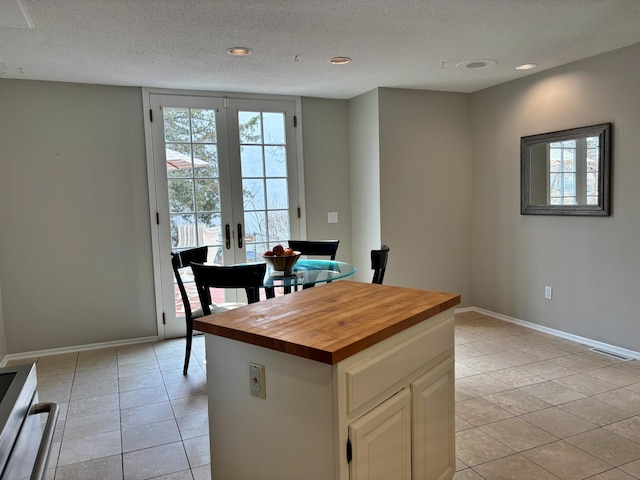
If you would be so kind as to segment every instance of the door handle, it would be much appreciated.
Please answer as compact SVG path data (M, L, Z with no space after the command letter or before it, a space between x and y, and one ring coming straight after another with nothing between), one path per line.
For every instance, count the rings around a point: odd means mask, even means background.
M227 249L230 249L231 247L231 237L230 226L231 225L227 224L225 226L225 245Z
M242 248L243 246L243 245L242 224L238 223L237 227L238 241L238 248Z

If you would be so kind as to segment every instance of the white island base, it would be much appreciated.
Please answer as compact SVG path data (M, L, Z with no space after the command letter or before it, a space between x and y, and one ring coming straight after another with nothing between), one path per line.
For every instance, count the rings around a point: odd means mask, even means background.
M454 328L453 309L449 308L387 338L334 364L330 364L208 333L206 337L212 480L326 480L395 479L450 480L455 472L454 422ZM251 395L250 363L265 366L266 399ZM288 296L306 295L306 290Z

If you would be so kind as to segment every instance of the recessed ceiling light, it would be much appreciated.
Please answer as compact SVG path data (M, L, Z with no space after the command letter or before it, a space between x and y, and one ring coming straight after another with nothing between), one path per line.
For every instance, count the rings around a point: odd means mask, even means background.
M490 59L477 59L458 63L455 67L460 68L474 69L474 70L490 68L496 65L497 61Z
M248 48L244 47L235 47L227 49L227 53L233 56L245 56L249 55L252 51Z
M347 57L334 57L330 59L330 63L334 65L342 65L347 64L351 62L351 58Z
M537 64L531 63L526 63L528 64L523 64L516 67L516 70L528 70L537 67Z

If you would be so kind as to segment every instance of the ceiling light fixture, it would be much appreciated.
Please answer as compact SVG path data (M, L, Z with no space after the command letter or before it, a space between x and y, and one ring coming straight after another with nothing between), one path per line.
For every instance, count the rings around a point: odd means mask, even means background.
M516 67L515 66L516 70L527 70L532 69L537 67L537 64L533 63L526 63L528 64L523 64Z
M246 56L250 54L251 54L251 49L244 47L232 47L227 50L227 53L233 56Z
M463 68L476 70L490 68L496 65L497 61L490 59L477 59L458 63L456 66L458 68Z
M347 57L334 57L330 59L330 63L334 65L343 65L347 64L351 62L351 58Z

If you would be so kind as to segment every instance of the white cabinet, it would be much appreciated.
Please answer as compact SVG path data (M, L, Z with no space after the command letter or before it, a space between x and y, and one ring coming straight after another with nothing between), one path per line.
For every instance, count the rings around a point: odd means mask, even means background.
M411 480L411 397L408 390L404 389L353 423L349 427L349 436L352 452L350 480Z
M212 478L223 480L245 480L252 477L267 480L374 480L450 480L455 470L454 455L454 405L453 372L454 332L453 308L420 322L334 364L328 364L207 333L207 366L212 469ZM250 395L249 363L256 363L265 366L266 400ZM349 442L352 457L348 461Z
M449 357L411 383L412 423L412 478L423 480L446 480L451 478L455 472L455 450L454 441L443 441L455 437L455 428L454 405L455 400L454 379L454 364L453 357Z
M410 383L410 390L405 388L349 425L349 442L351 446L350 480L449 480L455 472L455 451L452 439L455 433L454 411L454 380L453 357L449 357Z
M343 394L339 399L339 423L348 425L348 437L339 440L351 444L351 462L341 462L341 479L357 480L381 478L423 480L450 480L455 472L455 414L453 349L454 343L454 323L452 311L446 311L338 364L337 391ZM399 429L402 417L399 412L410 412L408 428ZM377 476L380 471L387 471L387 475ZM397 437L402 430L404 437Z

